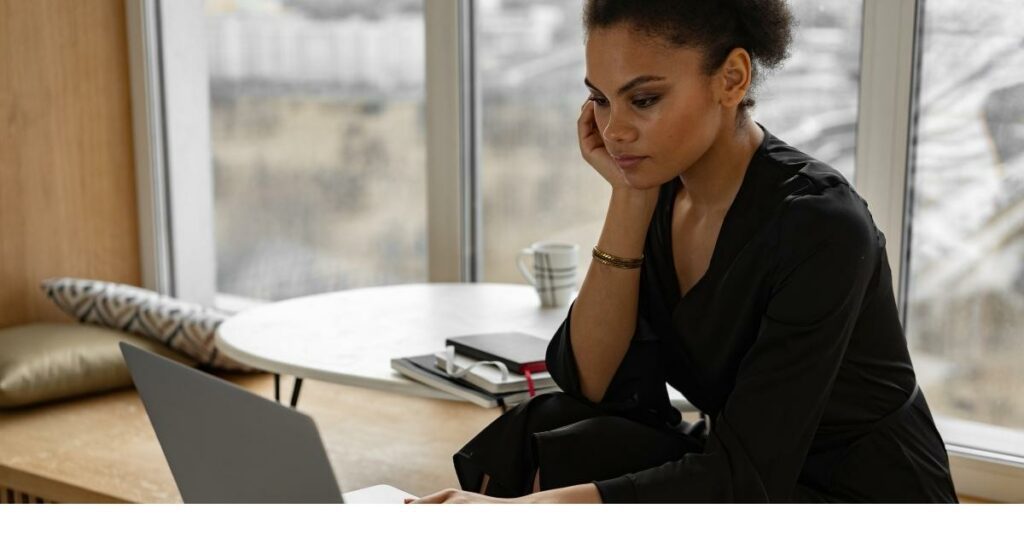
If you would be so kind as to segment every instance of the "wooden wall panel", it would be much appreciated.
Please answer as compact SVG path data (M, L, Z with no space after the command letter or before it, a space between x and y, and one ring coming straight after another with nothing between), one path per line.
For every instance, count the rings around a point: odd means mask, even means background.
M0 327L28 321L68 319L45 300L38 286L43 278L66 275L138 284L141 280L133 160L128 44L123 0L0 0Z

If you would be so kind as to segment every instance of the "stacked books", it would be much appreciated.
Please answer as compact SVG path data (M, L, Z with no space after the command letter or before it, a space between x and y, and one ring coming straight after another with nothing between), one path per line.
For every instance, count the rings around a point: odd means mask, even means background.
M391 359L392 368L405 376L484 407L508 407L525 401L535 395L558 391L557 385L546 371L544 358L548 341L525 333L512 332L471 335L449 338L446 342L446 350L438 353Z

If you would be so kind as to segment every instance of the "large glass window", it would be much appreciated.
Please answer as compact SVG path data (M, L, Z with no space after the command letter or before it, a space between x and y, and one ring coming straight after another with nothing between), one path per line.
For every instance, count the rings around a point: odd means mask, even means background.
M585 64L580 2L573 0L477 0L477 59L482 100L481 169L484 244L483 281L523 282L514 264L518 250L540 240L570 241L581 245L580 280L588 268L590 248L598 238L611 189L579 156L576 127L580 106L588 94L583 83ZM796 0L790 3L800 23L789 62L776 73L767 73L758 95L754 118L779 137L838 168L853 182L858 87L860 67L861 2L845 0Z
M426 196L424 126L424 32L422 0L292 0L230 1L206 0L215 211L218 293L270 301L350 287L426 280Z
M948 416L1024 431L1024 145L1024 13L1018 0L928 0L924 5L913 161L907 324L907 334L919 379L935 412Z
M757 103L752 116L774 134L793 146L834 167L853 184L859 93L863 1L845 0L791 0L789 4L798 22L789 58L776 73L764 73L763 84L755 96Z
M483 203L483 281L523 283L514 262L517 251L538 240L559 240L588 245L598 236L611 189L581 158L577 142L576 123L584 98L585 55L580 17L581 3L574 0L477 0L477 68L481 95L480 180Z

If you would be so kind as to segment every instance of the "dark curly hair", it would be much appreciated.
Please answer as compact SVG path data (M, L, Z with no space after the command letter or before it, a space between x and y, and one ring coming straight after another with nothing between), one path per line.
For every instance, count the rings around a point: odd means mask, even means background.
M586 0L583 12L584 31L587 38L594 29L610 27L624 23L648 37L659 38L672 46L694 48L704 52L704 73L711 74L721 66L734 48L744 48L752 59L752 86L739 107L741 113L754 106L755 102L751 94L761 77L761 70L769 70L779 67L788 56L793 32L794 18L785 0Z

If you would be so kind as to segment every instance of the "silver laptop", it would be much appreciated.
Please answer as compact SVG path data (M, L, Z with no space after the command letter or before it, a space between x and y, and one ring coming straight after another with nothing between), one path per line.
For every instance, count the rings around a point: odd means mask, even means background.
M414 496L391 486L381 485L347 493L343 497L314 422L309 416L254 394L221 379L121 341L120 347L183 500L187 503L402 503L404 498Z

